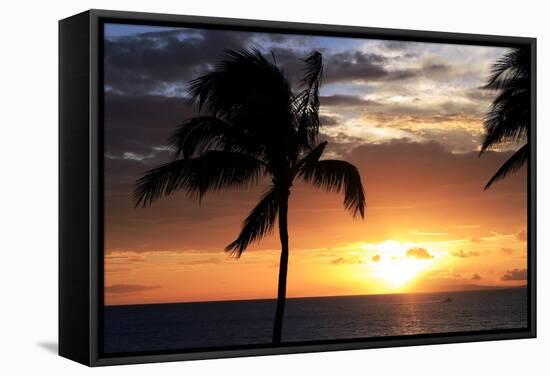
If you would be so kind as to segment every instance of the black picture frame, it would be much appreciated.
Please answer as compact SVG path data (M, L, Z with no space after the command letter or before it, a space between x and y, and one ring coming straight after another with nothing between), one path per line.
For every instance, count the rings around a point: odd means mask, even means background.
M528 338L536 338L536 39L532 38L359 27L190 16L98 10L90 10L59 21L59 355L89 366L171 361L358 349ZM102 26L104 22L193 27L302 34L373 38L392 40L529 48L531 52L531 123L528 133L530 151L528 163L528 281L528 325L526 329L498 330L361 339L320 341L286 344L275 347L271 345L238 346L194 351L142 353L104 354L102 350L103 266L103 114Z

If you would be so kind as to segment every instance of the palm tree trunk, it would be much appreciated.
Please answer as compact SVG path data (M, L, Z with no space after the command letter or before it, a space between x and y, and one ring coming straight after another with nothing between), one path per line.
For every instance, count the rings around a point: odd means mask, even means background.
M282 330L284 313L286 296L286 288L288 264L289 249L288 242L288 225L287 221L288 205L288 199L289 193L287 192L281 199L279 203L279 231L282 250L281 250L278 287L277 304L274 323L273 334L273 344L280 344L282 335Z

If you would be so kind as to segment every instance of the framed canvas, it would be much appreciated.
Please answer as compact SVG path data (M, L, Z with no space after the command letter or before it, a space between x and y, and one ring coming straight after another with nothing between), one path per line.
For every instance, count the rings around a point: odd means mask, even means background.
M536 337L535 219L536 180L536 40L531 38L464 34L92 10L65 19L59 22L60 153L59 354L89 366L523 338Z

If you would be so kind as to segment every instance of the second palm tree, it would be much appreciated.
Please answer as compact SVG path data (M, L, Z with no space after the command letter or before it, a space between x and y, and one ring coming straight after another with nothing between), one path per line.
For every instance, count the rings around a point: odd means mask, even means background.
M491 66L491 74L484 88L497 91L498 94L491 105L484 122L485 134L481 148L480 155L493 147L509 144L523 144L497 171L487 183L485 189L489 188L495 182L518 170L527 162L530 152L528 136L528 131L531 120L531 114L530 65L531 61L530 51L525 48L515 48L506 54Z

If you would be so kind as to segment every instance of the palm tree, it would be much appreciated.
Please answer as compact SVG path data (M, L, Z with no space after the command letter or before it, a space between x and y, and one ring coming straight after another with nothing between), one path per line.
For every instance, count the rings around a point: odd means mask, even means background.
M484 124L485 128L485 135L480 153L480 155L489 149L503 143L518 143L523 144L499 169L485 186L486 190L495 182L502 179L511 173L516 171L526 163L529 154L528 131L530 120L530 53L528 48L516 48L506 54L493 65L485 88L495 90L499 92L492 104L485 118Z
M293 92L282 70L277 67L275 59L268 61L257 49L229 50L224 59L209 72L191 81L189 93L201 111L207 109L208 115L194 117L184 122L173 134L170 143L175 150L175 160L149 171L136 182L135 193L136 206L141 204L145 206L160 198L181 190L200 202L206 192L239 187L249 187L259 183L262 177L271 177L271 184L243 222L239 236L225 248L227 252L239 258L249 245L273 231L277 217L281 246L277 302L273 331L273 344L279 344L281 340L285 301L289 251L287 218L289 197L294 182L298 179L323 189L344 194L344 207L352 212L353 216L364 218L365 197L359 172L355 166L345 161L320 159L328 142L317 142L319 130L319 92L323 68L321 53L315 51L305 59L305 73L297 91Z

